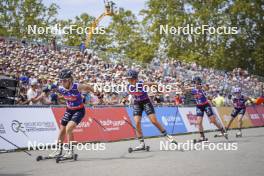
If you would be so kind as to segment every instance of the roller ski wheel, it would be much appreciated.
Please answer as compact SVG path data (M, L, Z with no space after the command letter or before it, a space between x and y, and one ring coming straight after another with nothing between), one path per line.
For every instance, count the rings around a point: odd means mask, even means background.
M78 157L78 154L75 154L71 157L62 157L64 156L56 158L56 163L58 163L62 161L71 160L77 161Z
M236 133L236 138L238 138L242 137L242 133Z
M225 132L223 135L224 136L227 141L228 139L228 133Z
M40 155L36 157L36 160L37 162L43 160L43 156Z
M77 161L78 157L78 154L74 154L74 158L73 156L74 161Z
M223 137L224 136L221 132L220 134L216 134L215 133L214 138Z
M178 144L174 137L170 135L166 135L166 139L171 143L178 145Z
M220 134L215 134L214 136L215 138L222 137L223 137L228 140L228 133L218 133Z
M59 163L60 162L60 158L58 158L60 157L56 158L56 163Z
M146 146L146 151L150 151L150 147L148 146Z
M128 149L129 154L130 153L138 151L150 151L150 146L146 146L142 148L134 148L134 149L130 147Z
M208 142L208 138L203 138L205 139L193 139L193 142L194 144L204 142Z
M56 156L52 157L48 156L42 156L40 155L36 157L36 161L38 162L43 160L56 159L59 157L62 157L60 156Z

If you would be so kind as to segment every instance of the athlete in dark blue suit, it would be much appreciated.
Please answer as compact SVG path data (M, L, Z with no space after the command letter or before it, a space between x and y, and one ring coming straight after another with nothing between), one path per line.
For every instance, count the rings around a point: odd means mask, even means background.
M85 91L86 92L91 92L98 96L100 98L102 98L101 94L97 92L91 87L89 85L74 83L74 81L72 75L72 71L68 69L65 69L60 72L59 77L61 85L58 89L57 91L63 96L66 101L67 107L66 106L66 111L61 121L60 131L58 139L58 146L59 150L57 150L49 155L51 157L55 157L61 155L62 151L62 147L61 146L64 140L66 134L67 138L70 145L69 146L72 146L72 142L74 141L73 131L76 127L81 121L85 115L85 108L84 106L82 97L81 92ZM70 147L67 151L64 156L66 158L72 157L73 155L73 149L74 148Z
M203 124L202 125L204 113L206 113L210 120L210 123L212 123L220 130L222 135L226 138L228 137L228 136L223 127L219 124L213 111L211 105L208 100L205 92L202 85L202 81L200 77L195 77L193 81L195 85L195 88L185 88L185 90L191 90L191 92L195 99L196 103L196 108L197 122L199 129L199 130L201 137L199 140L199 141L203 141L207 140L205 137L204 133Z
M148 86L157 85L154 83L143 83L143 81L139 81L138 78L138 72L134 70L129 70L127 74L127 78L129 83L128 88L128 94L132 95L134 99L133 112L134 118L136 125L136 133L138 138L140 142L140 145L135 149L144 149L145 145L142 132L141 124L142 114L144 110L148 116L150 120L158 129L163 135L167 137L167 139L171 142L176 143L172 136L168 135L166 131L158 121L156 117L154 108L149 98L148 93L144 90L143 86Z
M242 136L242 130L241 132L243 122L243 118L246 111L246 103L249 99L250 102L251 100L250 98L245 96L241 94L241 89L239 88L235 88L234 91L234 95L235 93L233 100L232 99L234 108L231 114L232 119L230 120L226 129L228 130L230 127L234 119L238 116L239 120L238 123L239 128L239 132L235 135L238 136Z

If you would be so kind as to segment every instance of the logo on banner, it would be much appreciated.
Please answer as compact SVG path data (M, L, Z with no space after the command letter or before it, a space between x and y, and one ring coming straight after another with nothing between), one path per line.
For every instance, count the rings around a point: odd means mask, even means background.
M124 121L126 120L121 119L123 120L114 120L109 119L105 120L99 120L99 123L108 131L116 131L120 130L120 127L124 126L126 122Z
M196 128L197 122L197 116L193 114L191 114L193 113L189 111L188 115L187 113L187 118L190 124L190 125L194 125Z
M250 114L251 119L256 120L260 119L259 114Z
M25 126L22 124L24 123L22 123L17 120L13 120L11 124L11 128L13 132L17 133L21 132L22 133L26 136L28 135L25 133Z
M5 134L6 132L3 124L1 122L0 124L0 134Z
M83 121L78 124L76 128L75 130L74 128L74 132L83 132L85 128L89 128L91 125L93 121L94 120L90 117L88 117L88 121Z
M11 129L16 133L22 132L23 134L27 136L26 133L27 132L35 132L52 131L56 131L56 124L55 126L54 122L49 121L37 122L20 122L17 120L13 120L11 124Z
M77 128L89 128L91 125L93 121L94 120L90 117L88 117L88 121L84 121L80 122L77 126Z
M181 118L178 116L162 116L161 119L164 125L167 126L176 124L181 123Z

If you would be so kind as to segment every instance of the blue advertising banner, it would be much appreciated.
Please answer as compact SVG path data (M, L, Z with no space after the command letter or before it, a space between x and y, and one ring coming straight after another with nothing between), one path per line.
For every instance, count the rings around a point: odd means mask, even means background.
M187 132L184 122L180 113L177 107L157 107L156 109L155 107L156 115L158 120L166 130L168 134L172 134L185 133ZM143 113L141 123L142 129L144 136L157 136L161 135L161 134L157 128L153 125L145 113ZM133 116L133 109L131 108L127 108L127 111L132 123L135 127L135 124Z

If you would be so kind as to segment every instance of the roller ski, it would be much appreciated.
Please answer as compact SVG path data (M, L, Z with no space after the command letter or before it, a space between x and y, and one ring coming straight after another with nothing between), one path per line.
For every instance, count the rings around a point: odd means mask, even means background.
M173 143L177 145L178 144L174 138L173 136L167 134L166 136L165 136L167 140L171 143Z
M236 133L236 138L238 138L242 137L242 132L240 131Z
M223 133L218 133L220 134L215 134L214 136L215 138L219 137L223 137L224 136Z
M72 160L76 161L78 158L78 154L74 154L73 150L68 150L65 154L61 156L56 158L56 163L58 163L62 161L71 160Z
M178 146L178 142L176 140L173 136L167 134L166 136L165 136L168 141L173 144L177 145L177 148L178 150L183 152L185 150L183 149Z
M228 133L224 132L224 133L215 134L214 137L216 138L221 137L225 137L226 140L228 140Z
M228 139L228 134L229 133L225 132L224 131L223 136L227 141Z
M193 139L192 141L194 144L199 143L205 142L209 142L208 139L208 138L203 137L199 139Z
M137 151L149 151L150 149L150 147L145 145L145 143L141 142L140 145L135 148L134 149L130 147L128 148L128 152L131 153Z
M62 156L62 150L57 150L53 152L47 156L44 156L40 155L36 157L36 160L37 162L43 160L53 159L57 159L57 158Z

